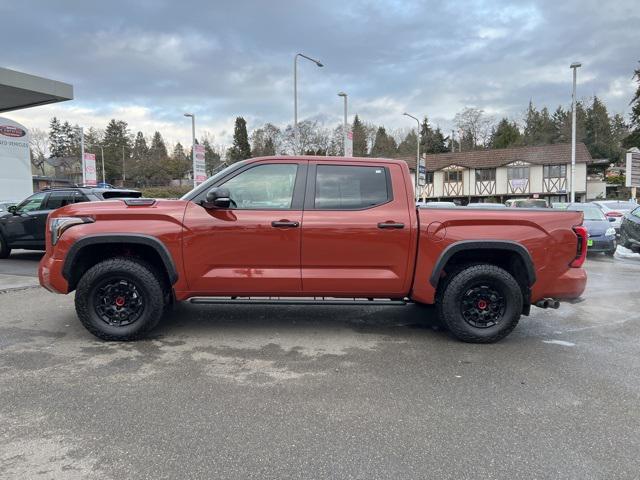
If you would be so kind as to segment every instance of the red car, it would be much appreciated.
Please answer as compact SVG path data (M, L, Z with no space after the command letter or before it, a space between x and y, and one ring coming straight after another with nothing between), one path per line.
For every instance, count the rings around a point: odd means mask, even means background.
M578 298L586 287L586 273L581 267L585 259L587 238L580 212L545 209L416 209L410 173L405 162L392 160L302 156L257 158L233 164L178 200L132 199L70 205L49 214L47 234L47 251L39 266L40 283L52 292L67 293L74 291L78 318L91 333L106 340L129 340L141 338L158 323L166 307L176 300L197 303L309 303L397 305L412 302L435 305L454 336L468 342L487 343L501 339L513 330L522 314L529 314L531 305L557 307L559 300Z

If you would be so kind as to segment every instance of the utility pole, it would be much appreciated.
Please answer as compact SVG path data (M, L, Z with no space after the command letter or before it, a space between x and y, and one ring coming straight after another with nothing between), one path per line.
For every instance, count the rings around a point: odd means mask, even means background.
M104 155L104 151L103 146L100 146L101 150L101 154L102 170L102 183L104 184L106 183L105 170Z
M337 95L343 97L344 101L344 113L343 134L343 156L347 157L348 130L347 121L347 94L344 92L339 92Z
M454 134L454 130L452 130L451 133L451 151L452 153L455 152L455 147L454 143L455 139Z
M85 166L84 151L85 147L84 142L84 134L83 127L79 127L80 133L80 137L81 157L82 179L82 185L85 186L86 184L86 175Z
M123 184L123 188L125 185L126 176L125 169L125 147L123 144L122 149L122 174L123 180L122 178Z
M307 56L301 53L297 53L294 57L294 95L294 133L296 141L296 144L298 144L299 137L298 132L298 127L297 90L297 61L298 57L304 58L314 63L319 67L323 67L324 66L321 62L317 60Z
M417 145L417 155L416 159L415 180L415 199L417 203L419 200L419 185L420 163L420 122L418 118L405 112L404 115L413 119L417 122L417 129L416 133Z
M571 177L570 200L571 203L575 202L575 189L576 145L576 90L577 68L581 67L581 62L573 62L570 66L573 71L573 79L572 102L572 133L571 156Z
M197 185L196 172L196 160L195 143L196 145L195 136L195 114L191 113L184 113L184 117L190 117L192 124L192 155L193 183L194 189Z

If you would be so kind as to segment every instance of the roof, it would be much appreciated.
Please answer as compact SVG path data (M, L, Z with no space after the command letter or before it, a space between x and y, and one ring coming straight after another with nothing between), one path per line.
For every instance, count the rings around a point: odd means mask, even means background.
M73 99L73 87L69 84L0 67L0 112L4 112L46 104L54 103Z
M555 164L565 164L571 162L571 143L538 146L518 147L501 149L477 150L462 152L435 154L429 154L423 157L423 161L426 161L426 171L440 170L449 166L454 165L469 168L494 168L506 165L513 162L520 161L538 165ZM584 143L576 143L576 163L587 163L593 161ZM411 170L415 170L416 156L411 157L401 157L406 162Z

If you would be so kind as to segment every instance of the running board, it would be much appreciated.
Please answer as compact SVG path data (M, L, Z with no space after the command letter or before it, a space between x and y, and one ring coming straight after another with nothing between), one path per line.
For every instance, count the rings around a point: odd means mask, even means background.
M238 304L245 305L250 304L257 305L330 305L343 306L347 305L366 306L403 306L410 302L405 299L398 300L390 299L371 299L355 298L351 299L328 297L292 297L193 297L187 300L193 304Z

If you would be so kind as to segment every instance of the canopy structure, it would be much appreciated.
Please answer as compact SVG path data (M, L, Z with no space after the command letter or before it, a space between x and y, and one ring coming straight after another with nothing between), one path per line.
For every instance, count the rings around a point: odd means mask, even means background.
M32 107L47 104L65 101L73 99L73 86L69 84L40 77L0 67L0 112L4 112Z

